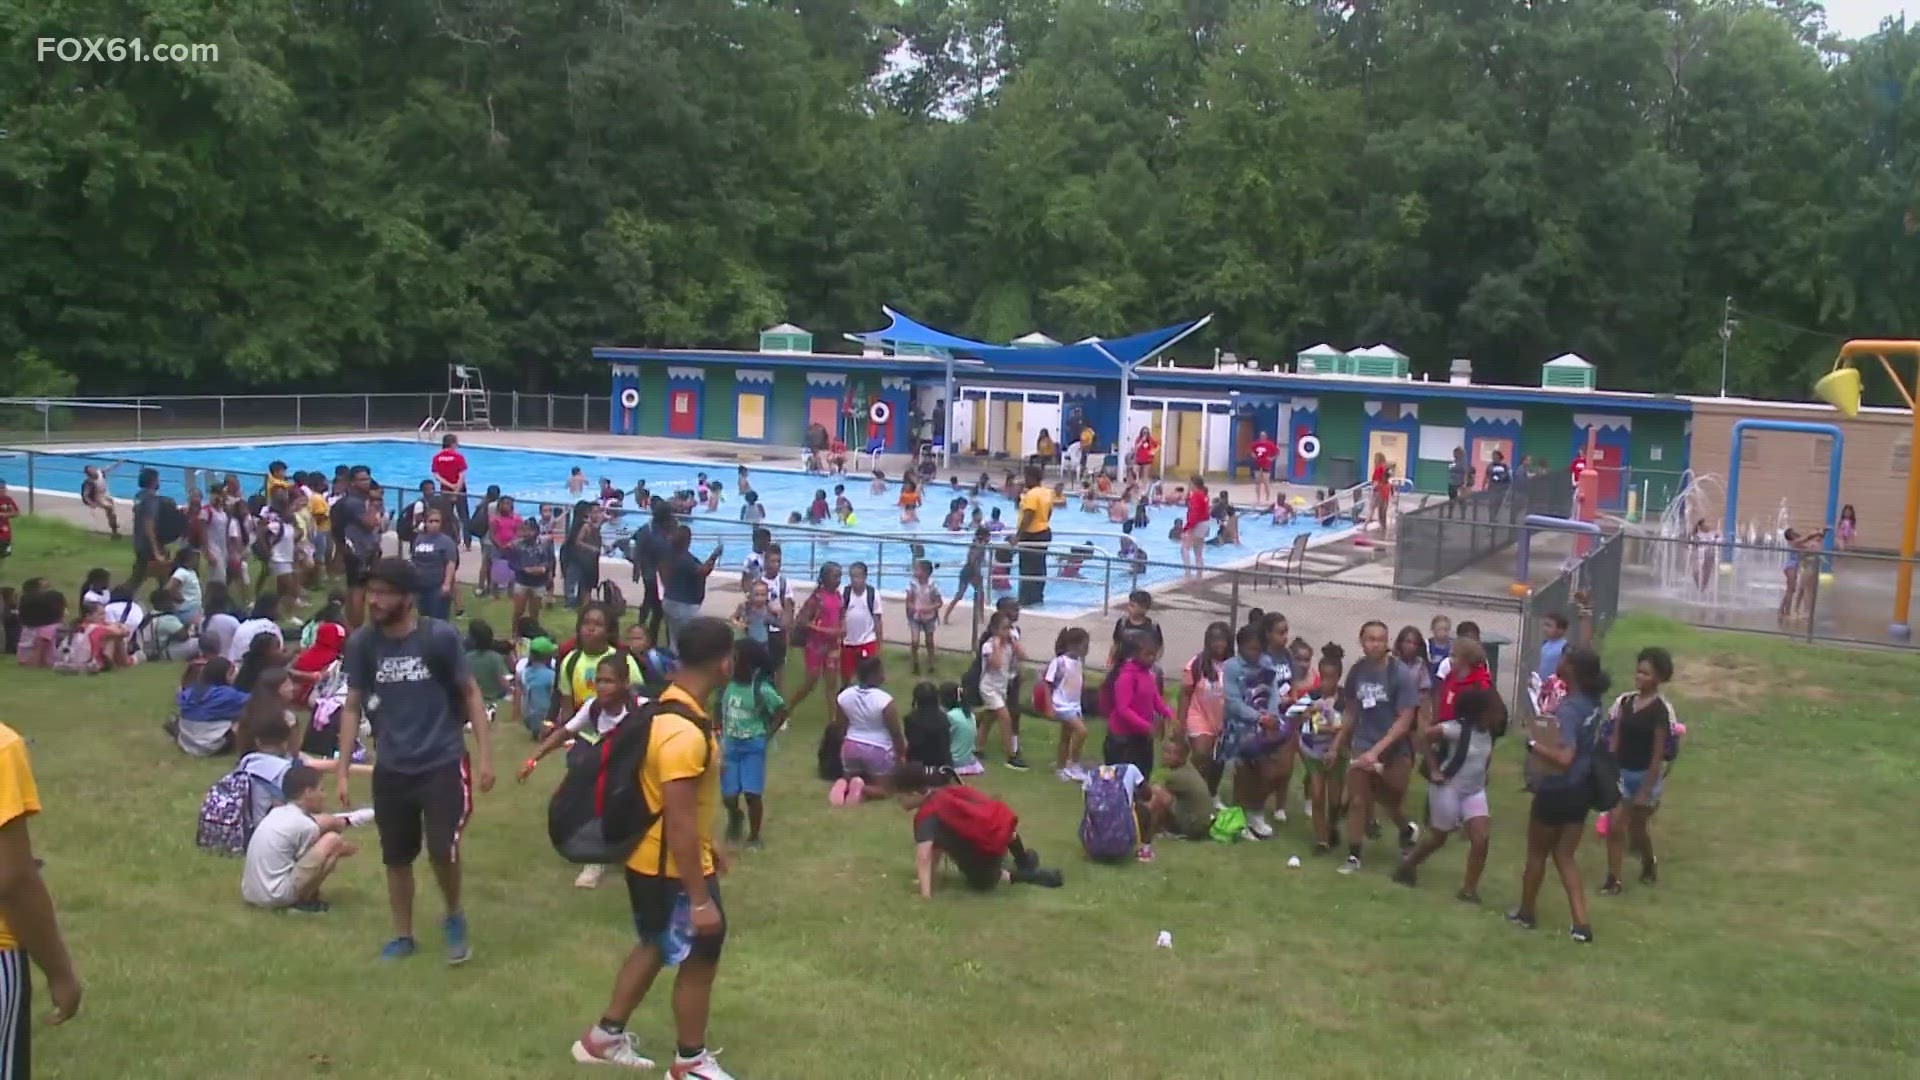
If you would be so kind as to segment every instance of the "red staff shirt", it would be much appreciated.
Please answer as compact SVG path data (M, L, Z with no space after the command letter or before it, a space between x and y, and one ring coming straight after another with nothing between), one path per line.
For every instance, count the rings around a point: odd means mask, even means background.
M450 447L442 450L433 457L431 464L431 472L438 481L442 490L449 492L456 491L462 484L468 468L467 461L457 448Z
M1451 667L1441 683L1436 699L1435 719L1439 722L1448 722L1456 719L1456 699L1462 691L1473 688L1492 690L1492 677L1488 664L1482 663L1475 666L1472 671L1462 673L1458 667Z
M1250 453L1256 467L1261 470L1269 469L1277 457L1279 447L1271 440L1263 439L1254 442L1250 448Z
M1207 494L1203 489L1195 488L1187 496L1187 511L1184 531L1191 532L1203 525L1211 517L1211 502Z

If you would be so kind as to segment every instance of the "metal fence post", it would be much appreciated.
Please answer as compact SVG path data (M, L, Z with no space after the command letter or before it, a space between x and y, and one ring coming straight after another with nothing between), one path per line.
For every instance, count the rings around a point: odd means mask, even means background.
M35 461L35 453L29 449L26 453L27 479L27 509L30 514L35 512L35 478L36 474Z
M589 395L583 393L581 396L582 400L582 426L581 430L584 434L590 430L590 420L589 416L590 406L590 400Z
M870 587L877 591L884 580L884 559L887 540L882 538L876 543L875 556L875 564L872 571Z
M517 389L511 392L510 405L510 430L518 430L519 393Z
M1241 577L1240 572L1230 570L1231 590L1229 626L1236 627L1241 625L1240 613L1241 603L1240 591Z
M218 399L219 429L223 435L226 431L225 418L225 395L220 395Z
M144 424L143 420L144 408L144 400L136 398L135 403L136 433L136 441L143 441L144 435Z
M363 394L363 431L371 431L371 394Z
M302 433L302 403L303 399L301 395L295 395L295 408L296 412L295 423L295 433L298 434Z
M550 392L547 396L547 418L545 430L553 430L555 426L555 412L554 397Z

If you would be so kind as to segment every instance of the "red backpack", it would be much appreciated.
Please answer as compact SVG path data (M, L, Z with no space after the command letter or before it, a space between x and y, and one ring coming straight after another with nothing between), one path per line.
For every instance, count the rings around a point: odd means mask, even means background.
M916 813L916 825L932 816L985 859L996 859L1004 856L1017 828L1018 818L1007 804L973 788L953 786L932 791Z

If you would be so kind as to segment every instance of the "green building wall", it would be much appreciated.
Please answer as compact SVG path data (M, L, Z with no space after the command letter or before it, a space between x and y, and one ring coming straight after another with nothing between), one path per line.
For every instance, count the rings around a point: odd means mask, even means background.
M637 433L646 436L662 436L666 434L669 397L667 366L659 363L642 363L638 370L638 388L640 395L640 405L637 418Z
M1465 402L1442 399L1430 399L1419 402L1419 424L1423 429L1429 426L1465 428L1467 422ZM1427 493L1445 493L1447 484L1447 463L1418 458L1418 438L1413 449L1417 464L1414 470L1415 490Z
M1522 432L1514 463L1518 464L1519 458L1530 456L1537 463L1544 460L1552 468L1565 470L1572 462L1573 412L1572 407L1553 404L1529 404L1523 407Z
M1677 491L1680 474L1690 466L1686 458L1686 415L1666 413L1634 415L1629 461L1631 482L1637 491L1644 485L1645 498L1642 510L1656 512L1664 508ZM1653 457L1657 448L1658 460Z
M1365 478L1362 469L1366 448L1363 432L1365 419L1365 398L1356 394L1331 394L1320 397L1317 419L1317 433L1322 445L1322 456L1317 463L1316 476L1322 484L1337 485L1356 483ZM1347 471L1336 474L1333 470L1337 467ZM1344 459L1338 467L1333 459Z
M807 411L806 372L796 368L783 367L773 369L773 380L769 394L768 432L770 441L787 446L798 446L804 439Z
M735 438L737 429L737 385L734 366L715 363L706 367L705 382L702 393L703 407L701 438L709 440L731 441Z

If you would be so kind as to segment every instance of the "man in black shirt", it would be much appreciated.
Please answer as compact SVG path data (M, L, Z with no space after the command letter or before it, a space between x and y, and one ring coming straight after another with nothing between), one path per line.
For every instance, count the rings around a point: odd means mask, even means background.
M132 534L134 549L134 564L129 580L125 583L128 589L136 593L139 586L150 573L156 572L154 565L167 559L167 553L157 534L159 509L159 474L154 468L143 468L138 475L139 491L134 500Z

